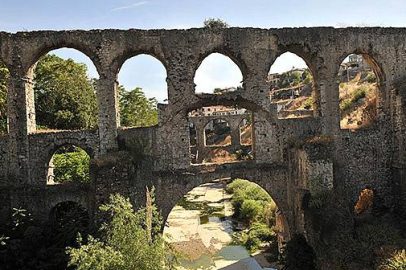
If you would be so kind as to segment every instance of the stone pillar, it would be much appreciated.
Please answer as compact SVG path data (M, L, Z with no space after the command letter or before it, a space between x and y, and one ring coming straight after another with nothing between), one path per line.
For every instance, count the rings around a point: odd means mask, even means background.
M335 72L329 72L328 75L320 75L319 78L318 84L320 91L320 107L322 119L322 130L323 134L328 135L338 134L340 127L340 120L339 97L339 86ZM332 71L336 71L333 68Z
M201 120L198 122L195 122L196 134L196 147L197 153L196 162L198 163L202 163L204 158L205 138L205 127L203 123L201 121L203 119L199 119Z
M117 141L117 129L119 125L119 114L118 91L118 87L119 83L116 79L116 75L112 73L107 74L109 75L100 76L97 88L97 94L99 110L99 116L98 123L100 142L100 154L104 154L109 151L114 150L118 148Z
M262 111L253 114L253 126L254 138L253 142L254 156L257 163L263 163L278 162L282 160L282 154L281 150L279 146L280 144L279 139L277 135L277 127L268 119L266 114Z
M30 179L29 176L29 146L28 133L35 131L35 125L36 127L35 116L34 97L32 80L33 68L26 75L22 69L10 69L10 78L8 92L8 109L9 131L8 150L9 148L9 161L8 178L10 179L10 183L15 185L28 183Z
M193 72L185 62L184 58L180 57L179 59L173 57L167 68L168 96L168 104L158 108L159 121L157 135L157 145L159 145L157 152L158 159L155 168L157 170L168 170L189 168L190 164L190 142L188 121L187 116L188 110L188 106L196 100L193 90Z
M228 124L230 125L231 137L231 148L235 151L241 145L240 140L240 136L239 123L238 119L234 119Z

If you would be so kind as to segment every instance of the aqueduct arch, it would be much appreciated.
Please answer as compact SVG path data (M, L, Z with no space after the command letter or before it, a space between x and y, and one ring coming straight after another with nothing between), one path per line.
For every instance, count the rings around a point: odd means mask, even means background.
M121 192L139 205L143 204L145 186L155 184L158 204L166 214L180 197L193 187L213 179L232 177L252 179L270 191L285 214L291 233L306 233L301 203L304 193L325 190L339 194L349 202L360 186L367 184L373 186L387 205L392 205L397 198L406 191L394 188L395 184L401 186L405 184L406 123L404 86L406 63L406 55L397 52L404 50L405 28L288 28L280 29L226 28L228 29L144 30L46 31L10 33L0 32L0 57L11 72L8 103L9 120L9 135L0 138L0 221L7 221L12 207L25 207L39 220L43 219L54 203L63 199L81 202L92 214L97 205L104 202L110 193ZM99 117L97 130L31 133L29 92L32 86L27 72L40 56L50 50L68 46L81 51L92 59L100 75L98 90ZM233 164L191 165L187 113L196 108L221 104L227 106L238 105L253 111L255 117L253 122L255 159ZM147 128L118 129L117 73L127 58L141 53L152 54L167 68L167 76L169 104L159 106L159 125ZM381 95L376 125L370 129L354 132L339 129L340 114L338 105L337 68L348 52L358 52L371 55L379 69ZM265 78L277 56L288 50L302 56L312 72L320 103L319 111L311 118L277 119L275 109L270 104ZM43 168L49 152L62 143L77 144L94 154L92 185L86 188L75 186L46 186L43 180ZM240 67L244 80L244 91L219 95L195 95L194 82L195 71L206 56L216 51L230 57Z

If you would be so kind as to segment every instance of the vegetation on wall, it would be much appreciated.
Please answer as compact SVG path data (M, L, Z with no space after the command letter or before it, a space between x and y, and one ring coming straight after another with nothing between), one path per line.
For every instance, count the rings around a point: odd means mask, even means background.
M224 21L218 18L207 18L209 19L205 19L203 24L205 28L209 28L213 29L220 28L226 28L230 27L230 25Z
M5 65L0 62L0 136L5 134L6 132L7 134L7 92L8 82L10 75L8 70L5 66Z

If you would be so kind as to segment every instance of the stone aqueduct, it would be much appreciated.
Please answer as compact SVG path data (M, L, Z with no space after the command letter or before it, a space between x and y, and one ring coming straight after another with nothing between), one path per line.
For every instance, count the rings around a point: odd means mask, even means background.
M0 219L4 224L10 216L12 207L22 207L28 209L36 220L46 220L53 206L64 201L75 201L85 206L92 215L99 204L106 200L110 193L120 192L130 197L136 205L143 205L145 186L153 184L156 188L157 202L166 216L180 198L194 187L221 177L242 177L258 183L272 195L285 217L285 226L288 233L306 233L302 202L304 194L329 190L342 195L352 207L360 191L366 187L373 188L391 207L406 189L404 173L406 162L405 120L406 96L406 28L308 28L260 29L250 28L202 29L184 30L103 30L81 31L46 31L10 33L0 32L0 59L10 71L8 107L9 127L8 134L0 139ZM97 92L99 111L98 130L45 132L36 132L33 86L33 70L38 59L49 51L63 47L74 48L87 55L94 62L100 77ZM238 105L254 112L254 160L225 164L191 165L187 116L191 110L210 105ZM139 54L149 54L160 60L167 70L168 105L159 105L159 124L151 128L119 128L118 93L117 75L124 61ZM363 54L371 64L378 78L377 118L371 127L353 131L340 129L339 97L337 75L341 61L351 53ZM281 120L276 117L276 108L270 104L266 79L270 67L278 56L287 51L297 54L307 62L314 79L314 106L313 117ZM210 54L216 52L228 56L241 69L243 76L243 90L222 95L206 94L195 94L194 75L201 62ZM71 184L49 186L46 182L48 163L55 150L65 144L74 144L86 150L91 157L92 183L87 186Z

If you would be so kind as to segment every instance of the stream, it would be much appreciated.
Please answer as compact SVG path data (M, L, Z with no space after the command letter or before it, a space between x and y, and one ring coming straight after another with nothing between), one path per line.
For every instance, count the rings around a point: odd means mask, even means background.
M233 208L231 202L232 195L225 193L226 184L217 181L217 182L205 184L194 189L185 196L173 209L168 218L164 233L168 242L172 243L175 249L181 256L179 269L212 270L216 269L231 270L268 270L273 269L266 259L266 254L261 253L250 255L244 246L238 245L233 245L233 233L238 230L238 223L232 218L233 212Z

